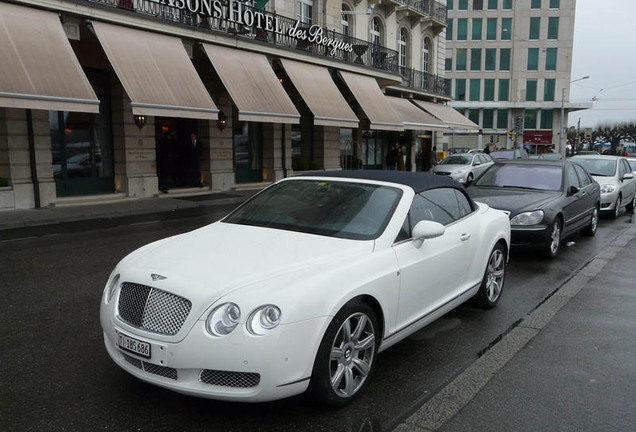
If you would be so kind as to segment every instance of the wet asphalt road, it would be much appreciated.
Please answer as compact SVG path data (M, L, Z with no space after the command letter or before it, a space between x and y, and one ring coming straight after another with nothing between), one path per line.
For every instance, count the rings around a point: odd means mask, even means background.
M388 431L475 360L479 354L541 302L625 229L630 218L624 215L615 221L601 219L596 237L573 236L574 245L563 248L558 259L552 262L538 258L529 252L514 252L511 257L503 296L497 308L487 312L467 306L462 306L379 356L372 382L365 393L350 406L336 410L317 407L303 397L262 404L233 404L187 397L143 383L118 368L109 358L104 350L98 314L103 286L114 265L129 252L151 241L196 228L224 214L227 209L216 209L214 213L177 213L164 220L155 220L152 215L102 224L100 229L86 230L86 225L71 224L50 234L42 229L32 232L35 237L0 241L0 289L2 293L0 337L0 431L299 431Z

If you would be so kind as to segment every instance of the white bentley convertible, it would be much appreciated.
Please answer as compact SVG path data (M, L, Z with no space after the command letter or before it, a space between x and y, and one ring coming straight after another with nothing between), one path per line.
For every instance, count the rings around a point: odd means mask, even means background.
M309 391L319 400L331 405L343 405L356 397L370 380L377 354L469 299L486 308L495 306L502 292L510 240L509 218L505 213L471 201L461 184L442 176L391 171L341 171L285 179L267 188L220 221L191 232L152 243L128 255L114 269L105 287L100 311L106 349L116 364L140 379L185 394L232 401L269 401Z

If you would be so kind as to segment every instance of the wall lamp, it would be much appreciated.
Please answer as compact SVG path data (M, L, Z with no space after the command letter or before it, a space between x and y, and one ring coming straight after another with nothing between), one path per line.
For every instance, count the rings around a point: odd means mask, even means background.
M146 123L146 117L142 115L133 115L135 126L136 124L140 131L145 125Z
M227 124L227 118L224 112L223 111L219 111L218 115L218 119L216 122L218 129L222 132L226 126Z

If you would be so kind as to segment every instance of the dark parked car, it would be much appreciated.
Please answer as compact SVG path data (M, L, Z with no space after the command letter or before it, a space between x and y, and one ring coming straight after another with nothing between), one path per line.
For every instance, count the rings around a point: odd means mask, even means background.
M495 160L518 159L528 159L529 157L527 151L524 149L503 149L490 152L490 156Z
M508 212L511 220L512 247L531 246L540 248L546 257L555 258L559 252L561 240L579 230L590 237L596 233L600 204L600 186L581 166L569 160L546 160L529 159L525 160L498 161L492 166L466 190L474 200Z

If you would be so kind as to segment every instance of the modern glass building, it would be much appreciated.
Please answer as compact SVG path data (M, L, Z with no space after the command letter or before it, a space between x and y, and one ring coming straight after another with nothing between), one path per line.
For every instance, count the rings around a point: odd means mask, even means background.
M562 105L565 113L564 124L567 125L567 112L591 107L591 103L573 103L569 101L570 83L573 78L571 72L576 0L448 0L448 25L446 35L446 77L450 83L454 107L480 126L480 132L457 131L450 136L455 146L481 148L493 144L500 148L524 144L531 152L540 152L552 149L559 151Z

